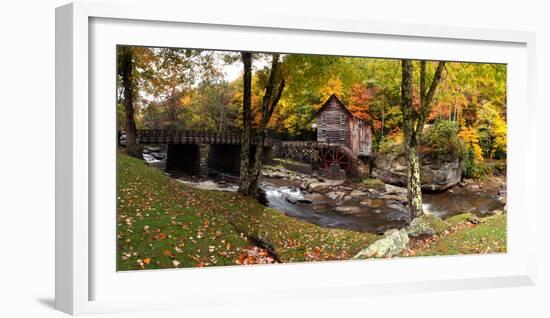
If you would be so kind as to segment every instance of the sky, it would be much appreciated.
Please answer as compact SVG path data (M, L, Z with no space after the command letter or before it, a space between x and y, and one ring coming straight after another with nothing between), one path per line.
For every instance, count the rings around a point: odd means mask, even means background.
M225 79L229 82L233 81L241 76L243 71L243 65L241 61L236 62L231 64L225 64L221 66L222 70L225 75ZM265 59L253 59L253 71L260 69L268 65L268 61Z

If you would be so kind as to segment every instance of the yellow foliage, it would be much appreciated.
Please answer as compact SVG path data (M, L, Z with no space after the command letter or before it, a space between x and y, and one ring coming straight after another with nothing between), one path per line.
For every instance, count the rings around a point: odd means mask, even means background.
M474 153L474 159L478 161L483 161L484 159L482 155L482 150L479 144L479 138L478 133L476 129L472 127L463 127L459 133L458 135L460 139L464 141L465 145L469 148L473 149Z
M495 137L493 147L491 153L493 156L497 152L499 152L506 153L507 145L506 135L507 130L507 126L505 121L500 117L496 117L496 118L493 123L494 127L494 131L493 132Z
M321 100L321 104L316 107L319 108L332 94L335 94L338 98L342 98L344 89L342 81L338 78L330 78L332 79L328 80L326 84L319 89L319 95Z
M180 100L181 105L185 108L190 106L192 103L193 97L192 99L192 94L185 94Z

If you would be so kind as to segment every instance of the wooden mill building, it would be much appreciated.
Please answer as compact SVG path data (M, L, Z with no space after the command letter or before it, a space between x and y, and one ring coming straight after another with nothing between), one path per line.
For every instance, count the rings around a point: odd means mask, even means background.
M372 155L372 124L368 121L359 118L352 114L342 102L333 93L316 113L317 129L317 142L324 143L338 144L348 148L355 157L366 157Z

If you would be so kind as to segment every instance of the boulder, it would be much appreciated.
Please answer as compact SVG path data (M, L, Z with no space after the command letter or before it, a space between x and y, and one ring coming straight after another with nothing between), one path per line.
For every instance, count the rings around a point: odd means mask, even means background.
M152 152L149 154L154 157L154 158L158 160L162 160L166 158L166 154L162 153Z
M360 202L361 205L370 207L375 209L383 207L385 205L385 201L381 199L366 199Z
M361 212L361 210L359 207L351 206L339 206L335 208L335 212L336 211L342 214L353 214Z
M351 190L350 196L353 197L359 197L367 195L368 194L360 190L353 190L352 192Z
M406 231L404 229L396 230L398 229L393 229L385 232L384 237L376 241L370 245L365 249L361 251L352 258L355 259L360 259L376 257L377 258L392 257L398 255L402 250L406 248L409 242L409 238Z
M421 155L421 181L423 190L436 191L445 190L461 182L462 170L459 158L455 158L450 156L441 156L434 158L427 156ZM381 154L375 159L372 173L373 177L379 178L385 183L398 186L406 186L407 174L407 170L406 161L403 154L398 152L389 152L391 153Z
M436 232L426 220L422 217L418 217L414 219L413 219L408 228L407 229L407 233L409 237L416 237L428 235L434 235Z
M334 192L330 192L325 195L332 200L333 200L337 201L342 199L345 195L345 192L335 191Z
M407 194L407 190L406 188L393 185L389 184L385 184L384 186L386 194L390 194L405 195Z
M386 194L384 195L383 195L379 198L386 200L392 200L401 202L406 203L407 201L407 197L408 196L404 195Z
M314 192L322 192L328 189L328 185L327 185L323 182L311 182L313 183L309 183L307 187L309 191Z
M275 171L271 173L268 173L266 176L270 178L273 178L280 179L289 177L288 174L285 173L281 171Z
M365 190L367 191L367 192L374 195L378 195L379 193L379 191L375 189L371 188Z
M304 199L309 200L313 202L316 202L325 200L325 198L322 194L316 193L308 193L304 195Z
M343 180L325 180L327 181L317 182L313 182L308 184L308 190L312 192L323 192L333 187L341 185L343 182Z
M157 153L162 151L162 148L158 146L147 146L143 148L145 149L144 150L151 152L153 152Z
M301 183L300 184L300 189L303 190L307 190L309 189L309 185L318 181L315 179L304 177Z

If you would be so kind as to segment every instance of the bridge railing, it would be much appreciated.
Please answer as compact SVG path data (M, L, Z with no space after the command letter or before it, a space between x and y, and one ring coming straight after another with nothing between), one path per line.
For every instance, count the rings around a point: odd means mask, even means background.
M241 144L241 133L229 132L212 132L206 131L184 130L152 129L137 130L137 141L141 144ZM266 138L264 142L264 146L268 146L272 145L273 141L271 138ZM252 144L256 144L256 140L252 140Z
M312 141L282 141L281 143L283 147L307 148L338 148L342 146L341 144L335 143L331 143Z

